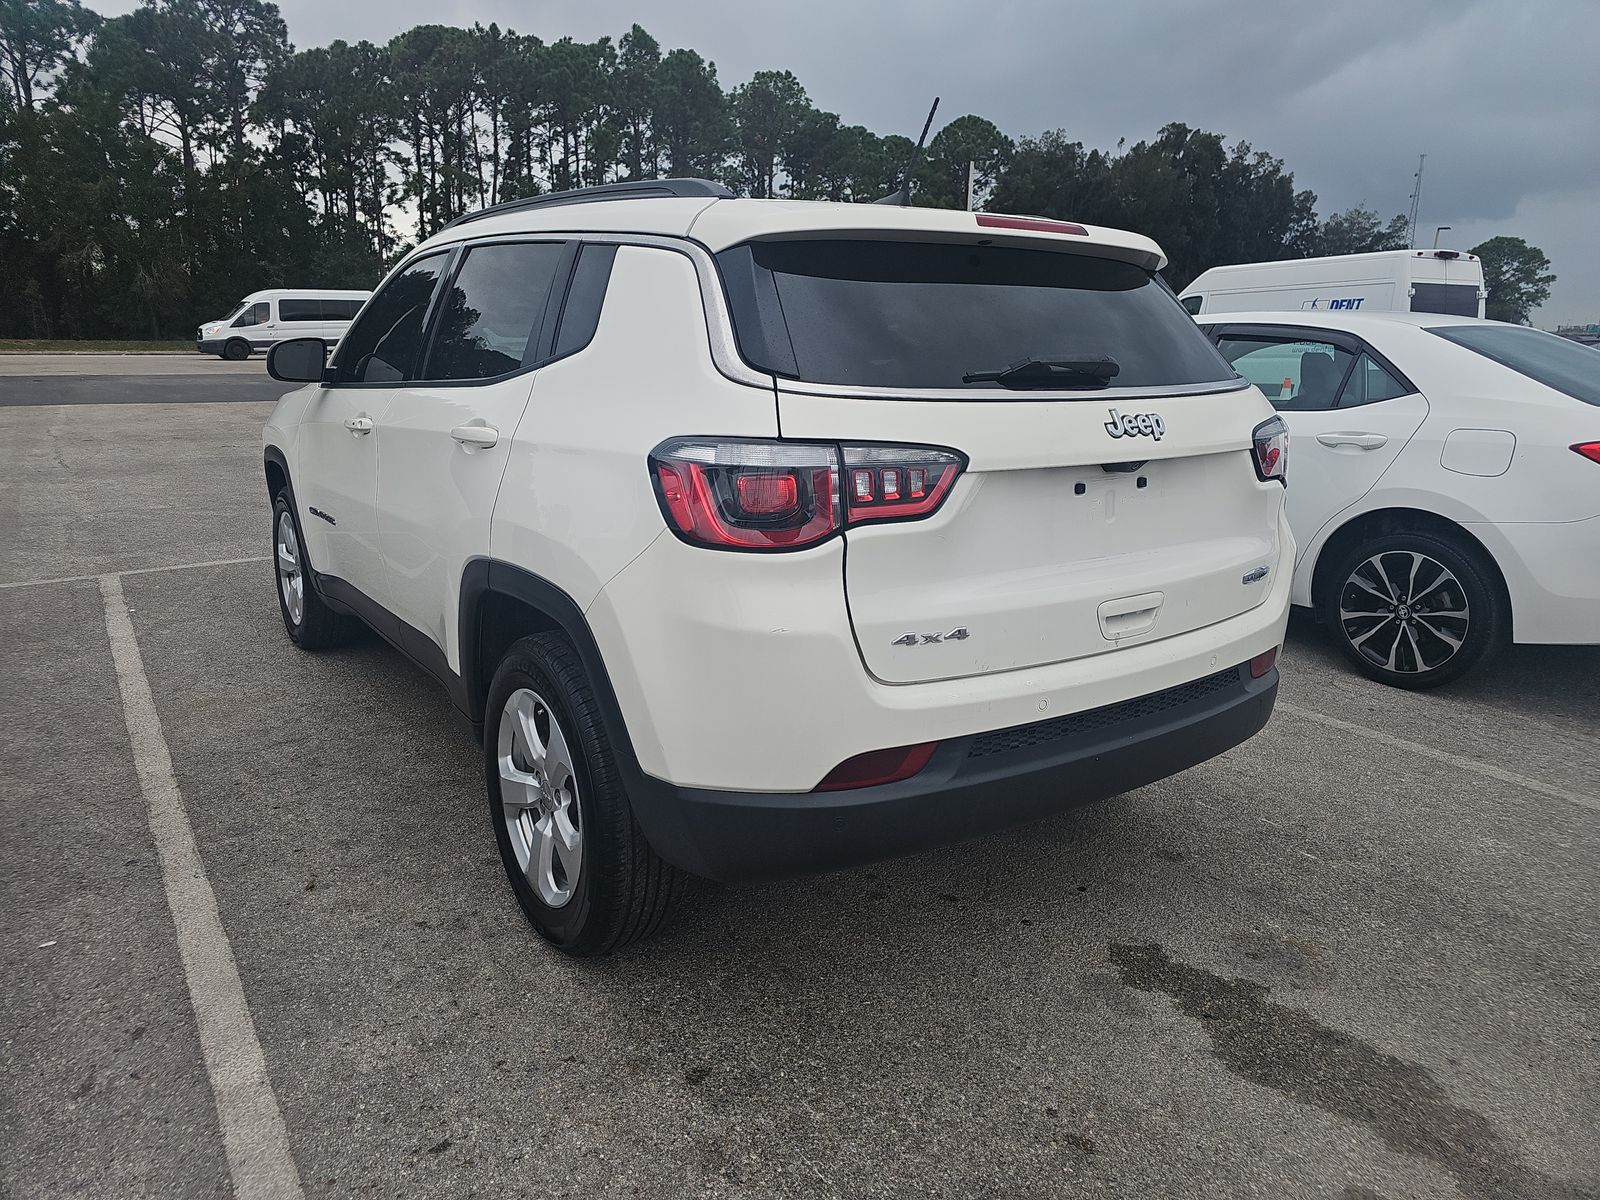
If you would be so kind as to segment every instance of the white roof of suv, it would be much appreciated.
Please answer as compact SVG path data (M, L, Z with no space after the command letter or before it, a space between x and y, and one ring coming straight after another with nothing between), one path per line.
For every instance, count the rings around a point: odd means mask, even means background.
M675 180L587 189L560 200L536 197L489 208L460 219L423 243L419 250L485 236L549 232L605 232L692 238L716 252L752 239L807 236L948 241L1015 242L1130 262L1151 271L1166 265L1166 257L1155 241L1137 233L1035 217L892 205L793 200L755 200L723 195L717 185ZM662 194L675 185L698 184L695 194Z

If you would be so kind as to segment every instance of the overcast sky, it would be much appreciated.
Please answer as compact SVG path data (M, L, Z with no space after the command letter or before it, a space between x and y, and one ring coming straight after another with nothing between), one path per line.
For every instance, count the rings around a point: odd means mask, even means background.
M1386 218L1407 211L1418 154L1428 153L1417 236L1430 245L1436 225L1452 225L1440 244L1467 248L1497 233L1521 236L1546 251L1559 278L1550 301L1534 318L1539 325L1600 320L1600 7L1594 0L1211 0L1203 5L1172 0L814 0L777 4L748 0L541 0L278 0L297 48L363 38L379 42L416 23L494 23L543 38L618 36L637 20L668 49L686 45L714 61L726 89L769 67L794 70L816 105L882 133L916 134L933 94L942 96L938 123L971 112L990 118L1013 138L1061 127L1074 139L1109 149L1123 136L1134 143L1174 120L1243 140L1282 158L1300 186L1316 191L1322 214L1363 202ZM136 0L87 0L106 15L132 10Z

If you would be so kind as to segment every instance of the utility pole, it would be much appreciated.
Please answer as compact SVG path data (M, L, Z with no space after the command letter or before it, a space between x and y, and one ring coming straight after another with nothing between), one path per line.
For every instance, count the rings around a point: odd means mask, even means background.
M969 161L966 174L966 211L973 211L975 203L976 179L976 161Z
M1414 187L1410 197L1411 203L1408 222L1409 226L1409 242L1412 249L1416 247L1416 233L1422 187L1423 172L1427 155L1424 153L1419 156L1419 164L1414 176Z
M1449 231L1453 228L1447 224L1436 227L1436 230L1433 245L1434 250L1438 248L1440 235L1445 231Z

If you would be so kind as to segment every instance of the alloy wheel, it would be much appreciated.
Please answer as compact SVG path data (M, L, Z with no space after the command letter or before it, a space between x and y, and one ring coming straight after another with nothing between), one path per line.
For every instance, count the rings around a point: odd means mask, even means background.
M560 909L572 899L582 868L582 830L577 781L571 751L552 707L537 692L524 688L511 693L503 707L499 723L498 750L501 802L505 823L519 868L547 906Z
M298 627L303 621L305 605L305 582L302 560L292 517L287 510L279 514L276 528L275 553L279 586L285 609L293 626Z
M1466 642L1471 618L1466 592L1456 575L1435 558L1416 550L1391 550L1370 556L1354 568L1342 586L1338 617L1344 637L1363 658L1382 670L1398 674L1417 674L1437 670L1454 658Z

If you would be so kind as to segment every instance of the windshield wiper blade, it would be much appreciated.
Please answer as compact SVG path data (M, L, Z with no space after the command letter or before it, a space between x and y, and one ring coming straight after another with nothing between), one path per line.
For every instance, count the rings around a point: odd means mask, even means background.
M970 372L962 376L962 383L995 382L1009 388L1104 387L1120 372L1120 364L1108 356L1085 359L1052 359L1026 358L1013 363L1005 369Z

